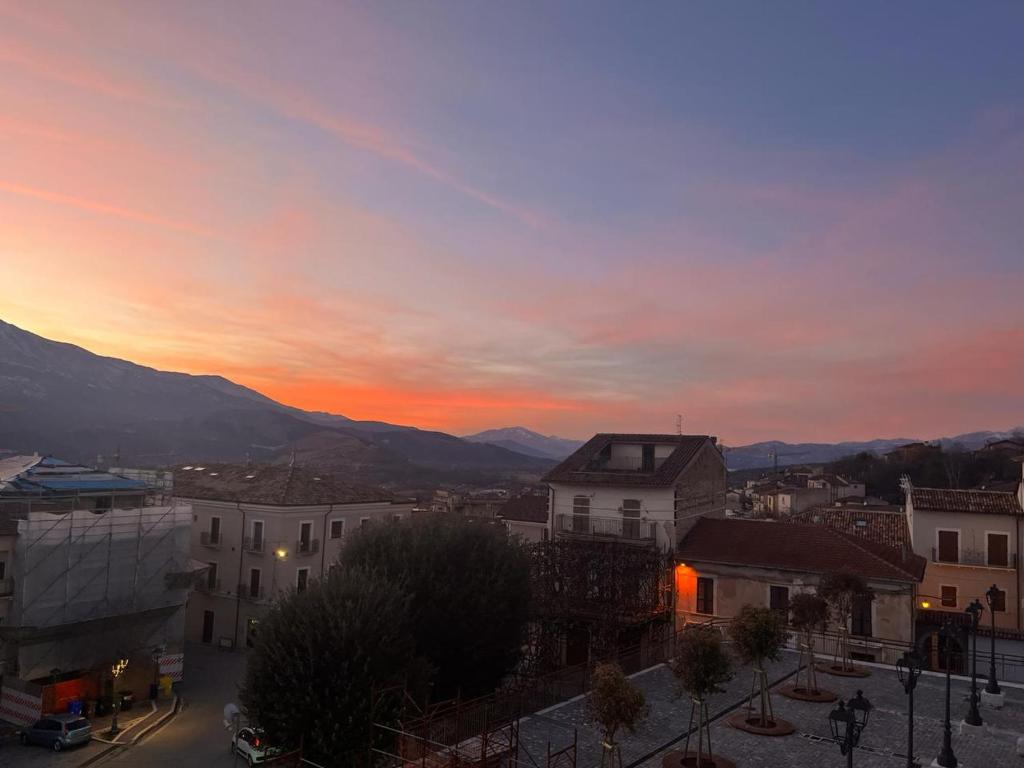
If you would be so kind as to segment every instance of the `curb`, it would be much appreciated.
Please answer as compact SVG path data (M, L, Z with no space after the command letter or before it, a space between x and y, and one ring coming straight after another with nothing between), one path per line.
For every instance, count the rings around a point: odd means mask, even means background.
M130 740L123 742L102 742L109 744L106 748L95 754L78 764L77 768L84 768L95 765L109 757L120 748L133 746L149 733L157 729L163 725L179 712L181 703L180 697L175 695L171 708L165 714L143 729Z

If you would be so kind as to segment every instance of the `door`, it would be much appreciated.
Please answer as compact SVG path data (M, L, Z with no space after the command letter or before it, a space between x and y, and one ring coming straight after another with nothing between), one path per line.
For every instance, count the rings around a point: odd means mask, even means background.
M249 590L251 598L260 598L261 578L261 573L260 569L254 568L250 570L250 577Z
M581 496L576 496L573 500L573 521L572 530L576 533L590 533L590 501L589 497Z
M312 523L306 522L300 524L299 552L310 552L311 540Z
M641 532L640 520L641 508L641 501L632 499L627 499L623 501L622 509L623 523L622 534L624 538L639 539Z
M213 638L214 624L214 611L205 610L203 614L202 643L211 643Z
M256 552L263 552L263 543L264 525L263 521L254 521L252 524L252 550Z
M221 522L220 517L211 517L210 522L210 540L211 544L217 544L220 540L220 524Z

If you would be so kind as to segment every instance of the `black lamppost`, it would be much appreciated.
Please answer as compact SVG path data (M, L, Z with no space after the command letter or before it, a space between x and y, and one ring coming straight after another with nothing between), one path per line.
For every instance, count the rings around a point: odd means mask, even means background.
M977 638L976 633L984 607L979 600L975 599L965 610L970 616L970 634L973 644L971 678L970 708L964 722L972 726L981 726L983 721L978 708L978 704L980 697L977 687L976 669L977 655Z
M856 697L851 699L845 705L841 700L836 707L829 715L829 719L833 740L840 745L841 754L847 757L847 768L853 768L853 751L859 742L860 736L867 724L872 706L868 700L863 697L862 691L858 691Z
M914 691L923 667L922 661L915 649L904 653L902 657L897 661L897 671L898 677L908 696L908 724L907 757L906 768L917 768L918 764L914 757Z
M995 663L995 606L1000 595L1000 591L994 583L986 592L985 596L989 609L991 617L991 651L989 673L989 677L985 689L986 693L997 695L1002 692L996 678Z
M951 741L951 732L950 709L952 650L953 644L957 634L947 616L940 631L940 636L945 642L945 658L946 680L945 703L945 713L943 737L943 745L937 760L938 765L944 768L957 768L958 762L953 751Z

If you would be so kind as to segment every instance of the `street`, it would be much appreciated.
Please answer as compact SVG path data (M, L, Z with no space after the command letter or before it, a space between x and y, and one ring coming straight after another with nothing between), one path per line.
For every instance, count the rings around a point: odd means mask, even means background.
M185 679L179 686L184 705L180 712L164 726L138 744L102 761L99 765L123 768L180 768L184 766L201 766L213 768L229 768L234 765L243 766L241 758L235 763L230 751L230 735L223 726L223 706L230 701L237 702L237 689L244 674L245 654L220 651L210 646L196 644L187 646L185 658Z

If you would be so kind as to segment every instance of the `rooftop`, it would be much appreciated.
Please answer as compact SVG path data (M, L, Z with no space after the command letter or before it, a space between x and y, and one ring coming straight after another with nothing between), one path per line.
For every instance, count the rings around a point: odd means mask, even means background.
M326 471L297 466L276 465L201 464L178 467L174 469L174 495L182 498L280 506L306 506L382 502L394 501L393 495L384 489L350 484L340 480Z
M910 547L909 530L905 514L898 508L886 508L880 509L863 506L825 506L812 508L786 517L784 522L808 525L821 525L872 541L892 548Z
M927 511L978 514L1022 515L1020 503L1015 493L1004 491L963 490L924 488L913 487L910 491L910 497L915 511Z
M576 483L594 485L667 487L671 485L705 444L715 445L714 438L704 435L636 434L601 433L596 435L548 473L542 480L549 483ZM640 466L636 468L613 468L606 459L614 445L646 446L674 446L670 454L648 466Z
M548 496L532 494L512 498L499 510L499 515L506 520L526 522L546 523L548 519Z
M145 492L148 486L143 482L48 456L15 456L0 460L0 497L7 498L40 497L132 492L136 493Z
M920 556L877 543L868 539L824 526L770 521L700 518L677 548L678 559L687 562L726 564L744 567L757 567L822 574L839 571L849 572L867 579L908 582L920 581L923 577L926 560Z

